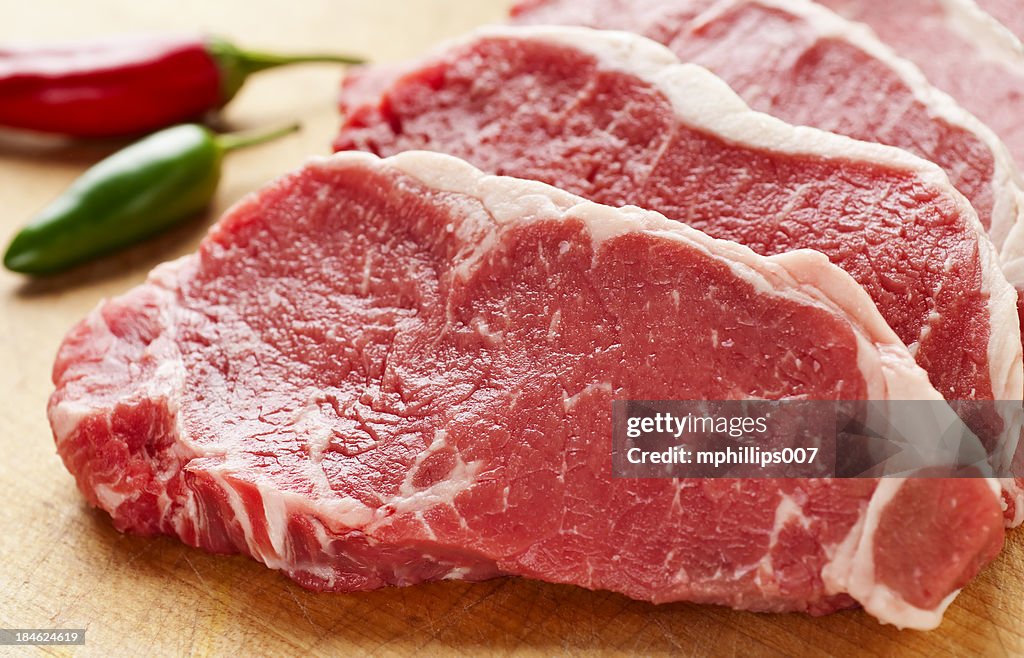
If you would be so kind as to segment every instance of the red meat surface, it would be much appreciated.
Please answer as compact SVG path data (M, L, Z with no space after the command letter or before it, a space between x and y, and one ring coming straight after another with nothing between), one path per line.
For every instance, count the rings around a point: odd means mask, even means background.
M57 358L49 414L60 455L90 502L106 510L121 531L171 535L214 552L244 552L313 589L349 591L449 578L480 579L506 574L605 589L656 602L690 600L759 610L825 613L859 603L885 622L922 628L934 626L951 597L1002 547L1002 517L992 480L692 480L611 478L610 404L613 399L765 398L942 400L856 282L817 253L805 251L766 257L645 211L598 206L538 183L488 176L450 157L420 153L382 160L358 153L317 161L242 201L215 226L196 254L157 268L146 284L101 305L69 334Z
M949 400L1019 400L1022 396L1021 346L1015 296L973 211L937 167L895 149L854 141L808 128L797 128L749 110L722 82L698 67L683 64L656 43L630 35L573 28L491 28L398 71L358 74L342 92L345 121L334 145L337 150L360 149L384 156L415 148L455 154L492 173L540 180L608 205L632 204L657 211L720 238L736 240L767 256L799 248L819 249L864 286L890 326L911 349L937 389ZM990 448L995 466L1006 469L1017 442L994 413L980 413L968 420ZM1007 520L1019 524L1020 492L1009 486Z

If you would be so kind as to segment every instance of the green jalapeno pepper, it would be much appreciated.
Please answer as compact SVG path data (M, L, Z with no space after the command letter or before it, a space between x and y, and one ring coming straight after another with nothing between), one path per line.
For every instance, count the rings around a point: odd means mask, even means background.
M256 135L234 134L218 135L200 125L184 124L155 133L117 152L93 166L74 182L66 192L48 206L14 237L4 255L4 266L10 270L30 274L54 273L136 243L165 230L203 209L213 198L220 178L223 154L238 148L265 142L297 130L295 125Z

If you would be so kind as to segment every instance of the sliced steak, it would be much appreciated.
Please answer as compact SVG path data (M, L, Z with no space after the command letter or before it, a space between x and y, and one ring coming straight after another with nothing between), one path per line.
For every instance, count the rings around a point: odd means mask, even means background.
M1024 124L1019 120L1020 108L1024 106L1024 56L1016 39L970 0L902 0L895 2L880 0L822 0L822 4L850 19L866 23L899 54L919 65L931 82L951 95L994 130L1008 146L1019 166L1024 166Z
M800 0L528 0L512 9L514 22L528 24L561 24L633 31L663 43L683 61L702 65L726 81L753 109L773 115L795 125L808 125L858 139L898 146L940 165L958 190L968 197L998 250L1013 225L1024 220L1020 178L1011 155L992 131L932 85L915 65L898 57L863 26L850 22L814 2Z
M819 253L805 251L765 257L645 211L598 206L539 183L488 176L447 156L415 152L381 161L364 153L315 161L240 203L215 226L196 254L156 269L146 284L101 305L69 334L57 358L49 415L60 455L91 503L108 511L121 531L163 533L216 552L244 552L312 589L350 591L440 579L480 579L510 574L615 591L650 601L696 600L755 610L824 613L859 603L885 623L932 628L953 596L1002 546L1002 518L994 481L983 479L680 480L611 478L611 400L786 397L832 400L941 398L860 287Z
M716 237L736 240L765 255L809 247L823 252L860 282L943 395L950 400L1020 400L1024 388L1015 292L1007 282L972 208L936 166L895 148L855 141L811 128L796 128L748 108L725 84L698 66L683 65L664 47L635 35L574 28L489 28L391 76L392 84L376 94L357 79L354 98L342 97L347 116L334 148L367 150L384 156L413 148L449 152L494 173L541 180L608 205L635 204L685 222ZM997 467L1006 467L1017 442L998 417L976 416L968 420L985 440ZM1008 499L1008 519L1024 507Z

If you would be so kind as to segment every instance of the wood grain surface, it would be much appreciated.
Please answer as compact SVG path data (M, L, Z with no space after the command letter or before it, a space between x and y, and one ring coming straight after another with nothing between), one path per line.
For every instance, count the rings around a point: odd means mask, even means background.
M333 104L341 71L328 65L269 72L251 82L226 113L232 128L258 127L302 119L304 132L281 142L231 155L217 201L207 214L147 246L52 279L32 282L6 272L0 273L0 583L0 628L87 628L85 647L25 649L58 655L109 656L196 655L502 655L661 654L746 656L803 655L1024 655L1024 532L1011 533L1005 552L953 603L940 630L928 633L894 630L855 610L818 619L795 615L762 615L684 604L653 606L610 594L508 578L477 584L449 582L351 595L310 593L248 558L210 555L167 538L142 538L118 534L103 514L87 508L56 454L45 416L51 361L65 331L103 297L115 295L142 281L150 267L193 250L209 224L235 199L314 154L325 154L338 122ZM178 0L61 2L56 0L1 0L0 42L49 40L138 30L199 29L219 33L256 47L341 49L365 54L376 61L395 61L418 53L431 44L503 15L506 0ZM21 223L61 191L78 173L119 144L40 142L5 133L0 136L0 239L5 243Z

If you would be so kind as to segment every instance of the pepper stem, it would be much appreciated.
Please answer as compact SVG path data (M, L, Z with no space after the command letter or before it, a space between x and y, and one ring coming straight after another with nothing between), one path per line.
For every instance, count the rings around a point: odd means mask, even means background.
M360 64L364 62L363 58L339 54L323 53L309 53L290 55L279 54L262 51L237 49L234 54L247 73L252 73L279 66L304 63L321 63Z
M269 131L263 132L228 133L215 136L214 140L224 152L228 152L268 142L298 131L301 127L298 122Z
M364 59L347 55L323 53L308 53L289 55L242 49L223 39L211 36L206 43L207 51L216 63L221 75L221 105L225 104L233 98L250 74L284 65L304 63L326 63L357 64L364 63Z

